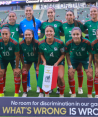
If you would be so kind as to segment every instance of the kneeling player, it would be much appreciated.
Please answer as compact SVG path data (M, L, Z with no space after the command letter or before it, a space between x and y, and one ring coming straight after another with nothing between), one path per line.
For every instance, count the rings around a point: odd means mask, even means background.
M3 89L3 82L4 84L3 79L3 77L5 70L7 67L8 63L10 63L14 72L14 76L15 88L15 93L14 97L18 97L19 95L18 96L21 81L20 76L20 69L18 68L19 66L19 45L16 41L11 38L10 37L10 29L6 27L2 28L1 32L1 36L2 38L0 40L0 53L1 57L0 66L0 95L1 97L4 96Z
M23 92L24 92L22 96L23 97L27 97L27 75L30 68L33 62L35 62L35 63L37 66L36 69L38 69L38 64L37 65L38 60L38 41L34 39L34 32L32 30L28 29L27 29L24 34L25 39L23 40L19 43L20 47L20 56L22 63L23 67L22 68L22 80ZM24 54L24 59L23 57Z
M71 98L72 97L76 97L75 88L75 84L74 75L75 71L80 63L82 63L83 66L85 70L87 77L87 81L88 93L88 97L92 97L93 81L93 72L91 66L92 57L91 50L91 45L89 41L85 39L82 38L82 33L80 29L81 28L76 27L72 29L72 39L66 43L65 49L67 61L69 69L68 71L69 79L69 85L72 92ZM69 55L70 50L72 52L70 56Z
M39 51L41 56L42 62L43 60L43 65L48 65L57 66L59 67L58 74L58 84L60 92L60 97L64 97L65 82L64 79L64 45L63 41L59 40L55 38L54 37L55 32L54 31L54 27L49 25L50 26L46 26L45 31L45 33L46 39L41 41L39 47ZM40 91L39 97L44 97L43 92L43 91L41 88ZM49 97L49 92L45 92L45 97Z

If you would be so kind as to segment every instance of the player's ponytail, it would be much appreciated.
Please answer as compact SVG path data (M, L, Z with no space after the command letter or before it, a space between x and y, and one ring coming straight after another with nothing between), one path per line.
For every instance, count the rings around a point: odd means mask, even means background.
M34 25L34 29L36 26L35 19L33 15L32 14L32 18Z

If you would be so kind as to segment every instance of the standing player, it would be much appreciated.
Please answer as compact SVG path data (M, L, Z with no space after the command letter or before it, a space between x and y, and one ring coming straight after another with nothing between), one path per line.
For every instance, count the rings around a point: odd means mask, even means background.
M9 21L5 23L4 22L1 26L1 30L3 27L9 27L9 28L11 32L11 33L10 37L13 38L13 39L18 41L19 43L19 24L16 23L17 17L15 12L14 11L10 11L12 12L9 12L8 17ZM6 75L6 71L5 71L4 75L3 79L4 77L4 90L5 92L5 87Z
M95 62L95 75L94 82L95 94L95 98L98 98L98 49L97 51L98 47L98 28L96 31L96 38L91 44L94 56ZM93 93L94 93L94 92L93 91Z
M19 45L16 41L11 38L10 39L11 32L10 34L10 29L6 27L2 28L1 32L1 36L2 38L0 40L0 53L1 57L0 64L0 96L2 97L4 95L3 92L3 76L8 64L9 63L10 63L14 72L14 76L15 88L15 93L14 97L18 97L19 95L18 96L21 81L20 74L20 69L18 68L19 66Z
M37 64L38 62L38 41L34 39L34 32L32 30L28 29L26 29L26 31L24 33L24 38L26 38L19 43L20 45L20 56L22 63L23 67L22 68L22 82L23 90L24 92L22 97L27 97L27 74L33 62L38 66ZM24 54L24 59L23 57Z
M41 27L41 36L38 37L42 38L43 38L43 37L45 34L45 27L49 25L53 26L55 31L55 35L54 36L59 39L60 39L60 32L62 32L62 22L58 20L55 19L55 9L53 7L49 7L47 10L48 21L47 19L46 21L42 22Z
M76 22L75 17L73 11L69 10L66 12L66 16L65 17L67 21L63 23L63 30L65 38L65 43L70 40L72 39L72 37L71 32L74 27L80 27L82 30L83 24L79 21L77 20ZM78 94L83 94L82 86L83 82L83 73L82 66L80 63L79 66L77 68L78 82L79 86L78 87ZM69 93L71 94L71 92L72 94L71 89Z
M72 97L76 97L75 88L75 82L74 77L75 71L80 63L82 63L83 66L87 76L87 81L88 93L88 97L92 98L93 81L93 74L91 66L92 58L91 49L91 45L89 41L85 39L82 38L82 33L80 28L78 27L76 27L72 29L72 39L67 42L66 43L65 49L67 61L69 69L68 71L69 79L69 85L72 92L71 98ZM72 52L71 57L69 54L71 50Z
M26 18L22 21L20 23L20 28L19 33L22 35L24 35L24 33L26 29L30 29L34 31L34 37L37 41L38 39L38 29L40 29L41 25L41 21L37 19L33 16L33 11L32 7L28 6L25 8L25 14ZM28 84L27 91L31 90L30 81L30 71L28 74ZM38 80L37 74L38 76L38 71L36 71L36 80ZM37 92L39 92L39 87L37 87ZM35 63L34 65L35 69L36 69Z
M65 84L64 77L64 45L63 41L62 41L58 39L54 38L55 31L53 26L49 25L50 26L46 26L45 31L45 33L46 39L41 41L39 46L39 50L43 64L44 65L48 65L57 66L59 67L58 74L58 84L60 92L60 97L64 97ZM43 92L43 91L41 88L40 91L39 97L44 97ZM49 92L45 92L45 97L49 97Z
M54 36L59 39L60 39L60 35L62 31L62 22L58 20L55 19L55 9L53 7L49 7L47 10L47 13L48 19L41 24L41 36L40 34L39 38L43 38L43 37L45 34L45 27L49 25L53 26L55 31L55 35ZM59 87L57 87L57 92L55 93L59 93ZM52 93L52 89L51 91L48 93Z

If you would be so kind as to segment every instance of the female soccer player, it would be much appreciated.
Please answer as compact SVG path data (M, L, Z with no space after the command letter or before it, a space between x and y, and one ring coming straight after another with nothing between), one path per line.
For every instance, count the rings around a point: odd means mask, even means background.
M20 23L20 31L19 29L20 35L21 33L24 37L24 33L26 29L30 29L34 31L34 37L37 41L38 39L38 29L40 29L41 25L41 21L37 19L33 16L33 11L32 7L28 6L25 8L25 14L26 18L22 21ZM28 81L28 85L27 83L28 86L27 88L29 92L30 89L31 91L30 80L30 71L28 74L28 79L27 77ZM37 76L38 72L37 74L38 71L36 71L37 75L36 73L36 80L38 80ZM39 92L39 87L37 87L37 92ZM35 69L36 69L35 63L34 65Z
M75 71L80 63L82 63L83 66L87 76L87 81L88 93L88 97L92 97L93 81L93 75L91 66L92 58L91 49L91 45L89 41L85 39L82 38L82 33L80 28L78 27L76 27L72 29L72 39L67 42L65 48L66 56L68 64L69 70L68 69L69 81L69 85L72 92L71 98L72 97L76 97L75 88L75 84L74 75ZM71 50L72 52L72 53L70 56L69 54Z
M80 21L76 20L75 19L74 12L70 10L69 9L66 13L66 16L65 17L67 21L63 23L63 30L65 38L65 43L69 40L71 40L72 39L71 32L74 27L80 27L82 30L83 25ZM80 63L79 66L77 68L78 82L78 86L79 84L78 89L78 94L83 94L82 86L83 82L83 73L82 66ZM71 89L69 93L71 94L71 92L72 94Z
M10 34L10 29L6 27L3 27L1 30L1 36L2 38L0 40L0 53L1 57L0 64L0 96L2 97L4 95L3 90L3 77L5 70L7 67L8 63L10 63L14 72L14 76L15 88L15 93L14 97L18 97L19 95L18 96L21 80L20 76L19 61L19 45L16 41L11 38L10 39L11 32Z
M9 11L8 18L9 21L5 23L4 22L1 26L1 30L3 27L9 27L9 28L11 32L11 33L10 37L13 38L13 39L18 41L19 43L19 24L16 23L17 17L15 12L14 11L11 11L10 13ZM4 78L3 76L4 80L4 88L3 88L5 92L5 87L6 75L6 71L4 74Z
M48 26L46 26L45 31L45 33L46 39L41 41L39 47L39 51L41 56L42 62L43 60L43 65L48 65L57 66L59 67L58 76L58 84L60 92L60 97L64 97L65 82L64 79L64 45L63 41L59 40L55 38L54 39L55 32L54 27L50 25ZM44 97L43 92L43 91L41 88L40 91L39 97ZM45 92L45 97L49 97L49 92Z
M45 34L45 27L49 25L53 26L55 31L55 37L59 39L60 39L60 35L63 33L61 33L63 29L62 28L62 22L58 20L55 19L55 8L51 7L50 6L47 10L47 14L48 18L46 21L42 22L41 27L41 36L40 34L39 38L43 38L43 37ZM59 94L59 89L57 86L57 92L55 92ZM52 89L51 91L48 92L51 93L52 93Z
M60 32L62 32L62 22L58 20L55 19L55 9L53 7L49 7L47 10L47 12L48 20L44 21L41 25L41 36L38 37L42 38L45 34L45 27L49 25L52 25L54 27L55 33L55 38L56 36L59 40L60 38Z
M37 65L38 61L38 41L34 39L34 32L30 29L26 29L25 33L24 31L24 37L26 38L19 43L20 45L20 56L22 63L23 67L22 68L22 82L23 90L24 92L22 97L27 97L27 74L33 62ZM24 54L24 59L23 57Z
M96 6L92 6L90 9L90 15L92 19L88 21L84 24L84 26L83 30L86 31L84 30L88 29L89 39L89 40L92 44L92 40L93 42L96 38L96 31L98 28L98 8Z

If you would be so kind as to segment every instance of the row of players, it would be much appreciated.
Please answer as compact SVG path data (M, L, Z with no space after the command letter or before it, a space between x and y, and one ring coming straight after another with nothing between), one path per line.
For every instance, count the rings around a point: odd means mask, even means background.
M31 7L26 7L25 12L26 17L22 22L21 20L20 25L15 23L17 18L15 12L10 12L9 15L9 22L8 22L4 24L2 24L1 28L2 28L7 25L7 27L8 25L11 31L11 37L12 37L19 41L19 34L21 34L20 36L24 37L23 36L26 29L32 29L34 31L34 35L35 39L42 38L44 36L45 32L45 27L48 25L52 25L54 28L55 32L55 36L58 38L60 38L60 35L64 34L66 39L65 42L66 42L72 38L71 34L71 30L76 26L80 27L82 31L82 32L87 29L88 29L89 37L90 42L91 42L96 39L96 33L98 21L98 11L97 7L91 7L90 10L90 14L92 18L92 20L86 22L84 25L80 22L75 20L75 17L73 12L69 10L66 13L65 17L67 21L62 24L62 22L60 21L55 20L55 9L51 7L50 6L47 10L47 15L49 19L46 21L42 23L38 19L34 18L33 13L33 11ZM83 73L81 65L79 65L77 69L78 73L79 87L80 94L83 93L82 88L83 77ZM41 34L39 37L38 34L38 29L41 29Z
M97 81L98 75L98 39L95 40L91 43L86 39L83 38L81 29L78 27L74 27L71 32L72 38L71 40L67 41L65 45L64 46L64 42L60 40L55 38L54 35L55 34L54 27L50 25L47 25L45 29L45 33L46 39L43 40L39 42L38 41L34 39L34 33L32 30L28 29L25 31L24 36L24 40L23 40L19 43L14 40L10 37L10 29L6 27L2 28L1 33L2 38L0 40L0 53L1 57L0 64L0 96L4 96L3 89L3 76L9 62L11 63L12 68L14 72L15 92L15 97L18 97L19 90L21 82L20 74L21 72L20 68L19 59L21 60L22 64L22 80L23 92L23 97L27 97L27 74L33 62L36 64L36 70L40 69L39 68L39 63L40 65L42 59L42 65L50 65L57 66L59 67L58 72L58 84L60 92L60 97L64 97L65 84L64 77L64 68L65 54L67 59L68 67L68 71L69 85L72 93L71 97L76 97L75 88L75 84L74 75L75 71L80 63L82 64L86 73L87 77L88 97L92 97L93 81L93 71L91 67L92 61L92 57L95 53L96 71L94 80L94 84L96 93L95 97L98 98L98 79ZM41 88L40 91L39 97L44 97L43 91ZM49 92L45 92L45 97L49 97ZM97 32L98 34L98 29Z

